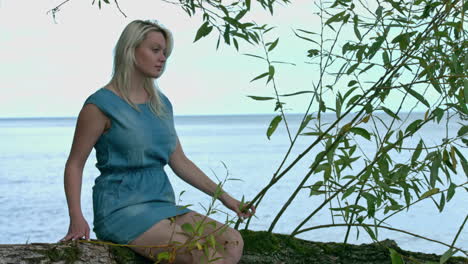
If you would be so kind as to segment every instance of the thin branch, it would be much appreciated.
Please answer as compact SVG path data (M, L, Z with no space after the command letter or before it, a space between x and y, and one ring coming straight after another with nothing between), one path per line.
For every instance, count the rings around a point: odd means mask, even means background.
M425 237L424 236L413 233L400 229L384 226L377 225L359 224L330 224L328 225L321 225L308 228L300 230L297 234L317 229L335 227L345 227L351 225L351 226L364 227L373 227L386 229L402 233L409 235L429 241L443 245L449 248L452 248L458 250L468 256L468 252L462 249L437 240Z

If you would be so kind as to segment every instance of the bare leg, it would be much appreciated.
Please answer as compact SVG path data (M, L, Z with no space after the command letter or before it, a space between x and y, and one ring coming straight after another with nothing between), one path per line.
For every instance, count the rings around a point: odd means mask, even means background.
M166 219L159 222L154 225L144 233L128 244L130 245L151 246L159 246L164 245L175 246L183 244L187 241L188 237L177 222L172 222ZM203 252L196 249L188 252L185 248L182 248L176 252L176 256L175 263L206 263L203 257ZM133 247L130 248L142 256L144 256L152 260L157 259L158 253L169 251L167 247L163 248ZM215 262L211 262L216 264L226 263L222 260ZM215 252L214 257L221 257L221 255Z
M189 223L193 224L204 219L205 223L213 222L217 225L215 227L211 225L206 225L204 230L204 234L207 235L214 232L216 240L218 244L223 246L224 248L220 253L224 261L223 263L230 264L235 264L239 262L241 258L243 250L243 240L240 233L236 230L230 227L220 223L206 216L199 214L195 212L189 212L189 213L175 217L176 224L181 225L185 223ZM220 230L221 228L225 228L225 231L220 234L215 230Z

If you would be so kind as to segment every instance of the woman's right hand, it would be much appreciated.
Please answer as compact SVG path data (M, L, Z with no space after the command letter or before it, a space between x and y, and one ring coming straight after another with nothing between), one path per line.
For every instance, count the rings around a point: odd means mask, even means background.
M83 216L78 217L70 218L70 223L67 235L59 241L64 242L70 240L75 241L73 240L82 239L89 240L90 234L90 230L89 226L87 222Z

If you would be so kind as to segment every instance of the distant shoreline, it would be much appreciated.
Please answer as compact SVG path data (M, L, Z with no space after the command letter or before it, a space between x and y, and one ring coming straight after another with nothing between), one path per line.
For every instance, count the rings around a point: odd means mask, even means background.
M248 114L192 114L179 114L181 115L176 114L175 117L233 117L245 117L247 116L252 117L256 116L261 117L266 117L270 116L272 117L278 115L278 113L250 113ZM40 116L36 117L0 117L0 121L16 121L38 120L63 120L76 119L76 116L47 116L45 117ZM286 116L301 116L305 113L286 113ZM321 115L328 116L333 116L336 114L331 112L323 113ZM416 112L416 111L411 114L423 114L426 112ZM410 112L401 112L401 114L407 114ZM380 112L383 114L385 112Z

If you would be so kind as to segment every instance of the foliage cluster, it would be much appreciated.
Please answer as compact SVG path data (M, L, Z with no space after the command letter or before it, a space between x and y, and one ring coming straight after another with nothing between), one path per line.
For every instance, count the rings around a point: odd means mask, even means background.
M252 78L252 82L263 80L272 88L272 95L251 95L252 100L272 102L275 114L265 134L270 139L281 124L287 129L289 147L271 179L252 201L258 208L266 194L277 182L286 178L293 167L305 160L310 164L301 181L290 193L290 197L271 221L268 232L272 232L280 219L300 192L309 192L311 196L319 196L324 199L312 212L308 212L292 231L291 236L321 228L347 226L343 243L347 243L352 227L365 232L377 242L379 230L383 228L403 233L445 245L448 249L439 262L443 263L457 252L468 254L467 250L456 246L456 242L468 218L468 213L450 244L438 241L388 226L387 220L424 200L431 200L441 213L457 192L467 192L468 163L463 153L468 145L466 121L468 117L468 45L465 18L468 3L460 0L419 0L409 1L377 0L370 2L359 0L316 0L311 15L320 18L320 29L296 28L292 33L304 42L304 63L294 63L274 60L276 49L282 45L281 36L273 36L275 27L267 24L260 25L246 19L256 5L272 14L281 5L291 4L288 0L229 1L205 0L182 0L177 2L166 1L180 6L190 16L200 13L203 21L196 34L195 42L211 34L218 34L216 48L223 42L240 50L241 41L260 47L260 54L245 54L258 60L265 66L265 71ZM281 94L276 82L279 67L309 67L311 72L319 73L314 77L311 87L287 94ZM296 96L306 96L310 99L297 130L291 131L284 105L287 99ZM432 124L445 125L445 133L435 145L419 135L420 130ZM308 226L312 217L323 211L330 213L330 224ZM311 142L296 158L290 157L299 137L309 137ZM392 250L390 255L393 263L404 263L399 252ZM324 114L332 114L336 117L333 122L325 122ZM456 123L457 134L449 134L449 126ZM363 144L374 146L371 150L363 148ZM245 229L249 228L250 218L245 225ZM467 207L459 209L467 213ZM396 157L410 157L403 160Z

